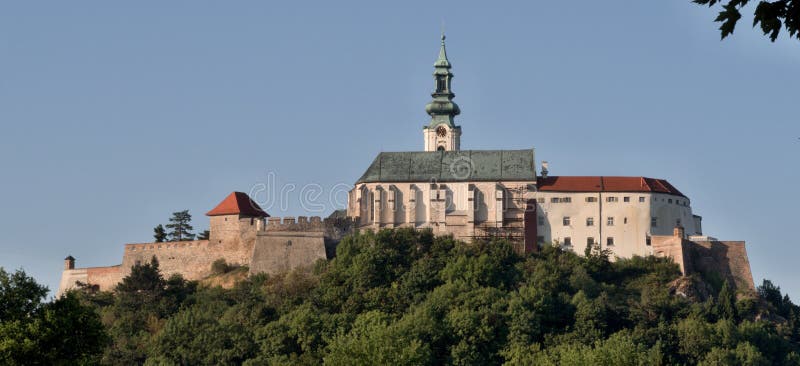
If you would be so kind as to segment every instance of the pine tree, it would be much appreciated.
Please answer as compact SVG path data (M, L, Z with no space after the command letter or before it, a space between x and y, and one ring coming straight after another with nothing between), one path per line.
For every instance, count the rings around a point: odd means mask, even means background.
M210 232L209 230L205 230L198 234L197 239L200 240L208 240L210 236Z
M168 230L169 228L168 236L170 241L194 240L195 236L191 231L194 228L190 225L191 217L188 210L178 212L174 212L169 224L165 225Z
M163 242L167 239L167 234L163 226L163 225L160 224L154 228L154 234L155 242Z

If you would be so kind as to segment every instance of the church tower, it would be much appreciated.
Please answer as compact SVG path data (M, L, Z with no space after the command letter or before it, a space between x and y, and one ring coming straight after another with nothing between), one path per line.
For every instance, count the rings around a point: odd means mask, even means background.
M435 88L432 94L433 100L426 105L426 111L431 117L430 123L423 128L425 144L425 151L456 151L460 150L461 127L454 124L454 117L460 114L460 109L452 100L455 96L451 89L451 82L454 75L450 72L451 66L447 58L445 44L445 34L441 35L441 46L438 58L434 65L435 69L433 74L435 81Z

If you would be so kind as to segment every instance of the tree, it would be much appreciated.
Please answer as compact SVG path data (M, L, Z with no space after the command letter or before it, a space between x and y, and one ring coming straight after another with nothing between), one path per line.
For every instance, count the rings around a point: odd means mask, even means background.
M47 293L48 289L44 286L39 285L32 277L27 276L23 270L17 270L14 274L10 274L0 267L0 321L18 319L22 319L30 316L39 308L44 297Z
M174 212L169 220L171 222L165 226L169 229L168 236L171 241L194 240L195 236L192 232L193 228L190 224L191 220L191 216L188 210L183 210L185 211Z
M198 234L197 239L200 240L208 240L210 236L210 232L209 230L205 230Z
M163 225L160 224L154 228L154 234L155 242L164 242L167 238L167 234L163 226Z
M734 292L726 280L723 286L719 293L717 300L717 313L720 319L736 319L737 316L736 311L736 300Z
M753 27L759 25L764 35L767 35L773 43L776 40L782 28L786 29L791 37L800 39L800 0L777 0L771 1L761 0L754 10ZM722 9L715 20L715 22L721 22L720 31L723 39L733 33L737 23L741 18L740 10L750 3L750 0L691 0L695 3L708 6L709 8L720 3Z
M92 307L82 304L74 292L70 292L50 303L40 302L48 289L38 284L21 270L11 276L0 267L0 335L0 365L48 365L97 364L102 350L106 343L107 337L98 315Z

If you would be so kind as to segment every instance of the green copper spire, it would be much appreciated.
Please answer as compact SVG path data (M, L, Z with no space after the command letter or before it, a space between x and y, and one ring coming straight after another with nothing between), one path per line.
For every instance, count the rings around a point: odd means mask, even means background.
M438 58L434 64L435 70L433 74L435 81L435 90L432 94L433 100L426 105L426 111L432 118L429 126L433 127L440 124L446 124L452 127L455 127L453 118L460 113L459 107L451 100L456 96L451 90L451 81L454 75L450 72L451 66L446 54L445 37L444 32L441 37L441 46Z
M451 66L447 58L445 42L446 36L442 32L441 39L441 45L438 59L437 60L434 65L436 67L444 67L449 69Z

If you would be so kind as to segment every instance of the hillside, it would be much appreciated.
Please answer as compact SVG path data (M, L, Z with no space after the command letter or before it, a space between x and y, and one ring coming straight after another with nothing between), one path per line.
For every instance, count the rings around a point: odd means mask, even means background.
M438 364L467 365L501 364L512 365L654 365L679 364L736 365L800 365L800 309L767 280L756 294L736 293L726 283L714 286L697 277L681 277L677 266L665 259L655 257L609 260L608 253L596 249L584 257L547 245L540 252L520 257L502 240L469 245L424 231L401 229L357 233L344 239L338 246L336 259L318 262L314 268L275 276L258 275L245 278L242 269L219 275L201 285L174 277L166 280L159 275L157 262L137 266L113 293L83 290L68 295L96 311L109 338L89 359L103 364L192 365L313 365ZM0 360L14 361L7 348L0 338ZM244 278L228 289L214 284L228 284L233 277Z

